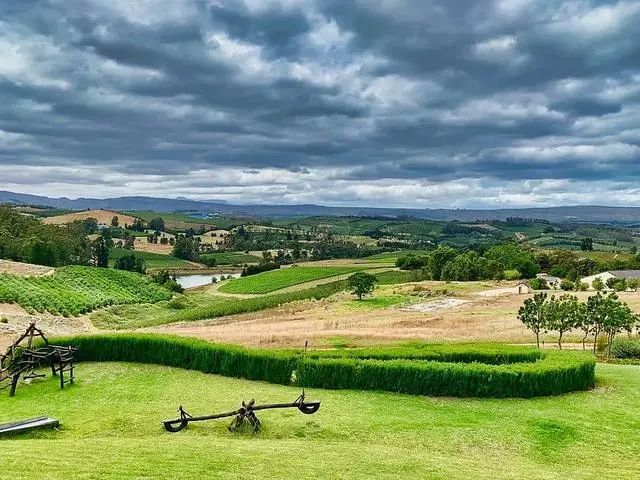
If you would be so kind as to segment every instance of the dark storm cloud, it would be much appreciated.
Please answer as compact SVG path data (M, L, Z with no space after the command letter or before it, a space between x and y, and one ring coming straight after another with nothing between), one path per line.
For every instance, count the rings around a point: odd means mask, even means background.
M104 186L137 181L157 185L224 186L224 180L210 173L224 171L234 189L228 198L264 201L313 201L345 202L381 197L390 204L406 204L406 197L426 189L434 195L464 187L473 179L485 185L510 184L515 198L536 202L535 192L550 192L561 202L560 189L582 190L584 182L632 183L640 178L640 44L636 37L640 6L636 1L495 0L491 2L392 0L155 0L144 2L124 0L36 0L0 3L0 187L56 183L54 194L64 194L64 182L75 187L90 178ZM29 181L14 168L20 164L32 169ZM472 206L476 192L463 197Z

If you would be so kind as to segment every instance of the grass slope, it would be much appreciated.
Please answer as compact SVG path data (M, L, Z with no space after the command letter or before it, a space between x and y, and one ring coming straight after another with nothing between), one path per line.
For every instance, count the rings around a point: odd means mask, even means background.
M319 413L309 417L292 410L262 412L263 430L258 436L227 433L225 420L194 424L184 431L173 435L163 431L160 420L176 417L175 408L181 403L191 414L205 414L236 409L241 400L255 398L258 403L292 401L300 393L297 388L265 384L152 365L79 363L76 386L60 391L54 378L19 386L16 398L0 391L0 423L46 414L61 419L62 430L34 433L0 441L0 476L16 480L98 478L108 480L136 478L212 479L296 479L303 478L382 479L415 478L459 480L540 479L579 478L583 480L636 478L640 453L640 411L633 407L640 393L640 366L598 365L599 388L593 391L539 399L445 399L372 392L310 390L309 397L323 401Z
M171 298L172 294L166 289L154 283L145 276L130 272L100 268L76 266L60 267L51 275L32 277L23 277L0 273L0 302L16 303L24 308L42 312L46 311L65 315L78 315L108 305L157 302Z
M138 258L144 259L147 268L153 269L182 268L191 268L194 266L186 261L172 256L148 252L135 251L119 248L111 248L109 256L109 266L113 267L115 260L129 254L133 253Z
M365 266L347 266L343 267L290 267L232 280L221 286L219 290L224 293L245 294L262 294L271 292L292 286L307 282L341 275L369 268Z

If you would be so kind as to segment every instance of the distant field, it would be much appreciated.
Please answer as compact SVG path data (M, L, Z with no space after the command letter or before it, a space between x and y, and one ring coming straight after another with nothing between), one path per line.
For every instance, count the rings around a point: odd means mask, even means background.
M64 315L78 315L106 305L141 303L151 303L171 298L172 294L167 290L154 283L147 277L134 273L117 270L90 267L70 266L57 269L54 274L37 277L23 277L5 274L0 274L0 303L17 303L25 309Z
M241 253L231 252L217 252L213 253L201 255L201 258L214 258L217 265L231 265L235 264L256 263L260 262L261 258L253 255Z
M262 294L271 292L306 282L337 276L369 268L365 266L346 266L344 267L294 267L261 273L259 274L232 280L221 286L219 290L224 293L245 294Z
M399 257L404 256L408 254L420 255L430 253L425 250L400 250L402 251L386 252L367 257L362 260L373 263L379 263L383 262L394 263Z
M53 216L44 218L43 223L48 224L66 224L78 220L82 221L88 218L96 218L99 223L110 225L113 217L117 216L119 221L119 225L123 226L126 224L131 225L135 221L135 217L114 211L104 210L89 210L73 213Z
M169 255L133 250L128 250L121 248L114 248L110 249L109 266L113 267L115 260L129 254L133 253L136 257L144 259L147 267L151 269L172 268L190 268L194 266L186 261Z

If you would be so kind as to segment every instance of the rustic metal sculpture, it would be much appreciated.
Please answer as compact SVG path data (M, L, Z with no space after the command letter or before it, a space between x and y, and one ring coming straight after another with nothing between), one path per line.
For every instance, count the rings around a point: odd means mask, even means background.
M230 417L235 417L228 427L229 431L236 431L246 425L254 432L259 431L261 423L254 412L269 409L296 408L304 414L314 414L320 409L320 401L309 402L305 401L305 393L303 392L294 402L288 403L257 405L253 399L247 403L243 401L241 407L234 411L210 415L206 416L194 417L189 414L180 406L178 410L180 417L173 420L167 420L163 422L165 429L170 432L177 432L187 427L190 422L194 422L211 420Z
M61 390L65 384L74 382L74 353L78 350L74 347L51 345L42 331L36 327L35 322L32 322L24 333L7 349L6 353L0 355L0 389L10 387L10 396L14 396L18 384L21 377L26 380L34 378L46 377L45 375L36 373L35 368L49 363L53 376L59 375ZM42 340L42 345L34 348L34 339ZM65 380L65 373L69 374Z

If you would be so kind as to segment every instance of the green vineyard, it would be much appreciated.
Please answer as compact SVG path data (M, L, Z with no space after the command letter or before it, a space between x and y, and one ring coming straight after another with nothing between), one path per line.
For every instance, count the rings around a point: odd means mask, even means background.
M351 273L370 268L367 266L342 266L340 267L293 267L280 269L240 278L232 280L221 286L219 290L224 293L243 294L264 294L303 283L332 277Z
M28 310L58 314L66 316L82 314L101 307L110 305L140 303L151 303L170 299L172 295L168 290L154 283L149 279L141 275L125 271L79 266L70 266L57 269L53 275L30 277L24 277L7 274L0 274L0 303L16 303Z

